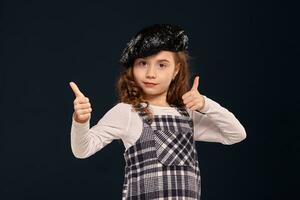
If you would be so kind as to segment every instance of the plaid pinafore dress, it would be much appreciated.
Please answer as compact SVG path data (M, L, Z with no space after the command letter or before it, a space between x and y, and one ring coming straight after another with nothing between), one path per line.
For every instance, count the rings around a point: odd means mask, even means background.
M177 111L181 114L180 116L170 115L154 115L154 121L151 123L146 114L139 111L138 114L143 122L143 129L141 135L134 145L129 147L124 153L125 165L125 174L122 195L122 200L141 200L156 199L165 200L169 199L174 200L199 200L201 193L201 185L200 172L195 144L193 137L193 122L185 108L186 107L177 107L171 104L171 107L175 107Z

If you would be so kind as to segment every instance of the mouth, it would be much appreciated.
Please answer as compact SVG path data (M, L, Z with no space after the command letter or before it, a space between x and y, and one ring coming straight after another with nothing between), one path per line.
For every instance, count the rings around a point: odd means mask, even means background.
M146 82L142 82L147 86L153 86L158 85L156 83Z

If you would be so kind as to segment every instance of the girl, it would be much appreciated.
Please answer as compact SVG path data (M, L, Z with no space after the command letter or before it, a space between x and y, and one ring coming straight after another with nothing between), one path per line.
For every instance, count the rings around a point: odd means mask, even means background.
M219 142L225 145L229 145L240 142L246 138L246 133L244 128L231 112L213 100L199 93L198 89L199 79L198 75L194 80L193 87L189 88L189 69L188 38L184 30L179 25L165 24L156 24L140 30L128 43L122 54L120 62L124 68L117 85L119 96L119 102L104 115L94 127L90 128L91 106L88 98L82 93L74 82L69 83L75 94L74 109L71 131L71 147L75 158L86 158L94 154L115 139L121 139L125 145L124 158L126 164L122 195L122 199L200 199L201 193L201 180L195 141Z

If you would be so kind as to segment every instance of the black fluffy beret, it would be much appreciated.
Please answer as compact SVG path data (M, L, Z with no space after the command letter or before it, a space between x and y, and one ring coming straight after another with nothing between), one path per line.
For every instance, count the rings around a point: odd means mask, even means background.
M172 24L155 24L144 28L137 33L127 44L122 53L121 57L119 61L121 65L127 68L128 67L132 66L133 62L136 58L149 56L157 53L162 50L173 51L171 52L176 52L188 49L188 37L184 29L178 25Z

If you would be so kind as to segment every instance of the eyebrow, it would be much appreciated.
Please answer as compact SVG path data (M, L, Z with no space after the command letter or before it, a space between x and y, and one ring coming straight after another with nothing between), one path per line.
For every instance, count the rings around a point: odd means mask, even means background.
M157 61L161 62L164 61L169 62L169 60L165 59L161 59Z
M166 59L159 59L161 60L157 60L157 62L166 62L170 63L170 61ZM137 58L136 61L144 61L147 59L143 58Z
M161 59L156 61L161 62L165 61L170 63L170 61L166 59ZM145 60L147 59L141 58L136 59L139 60Z

